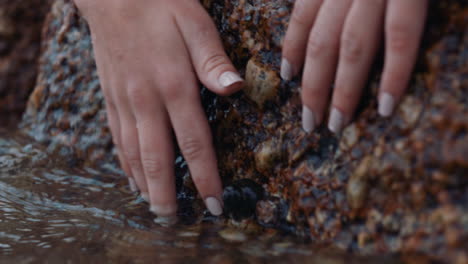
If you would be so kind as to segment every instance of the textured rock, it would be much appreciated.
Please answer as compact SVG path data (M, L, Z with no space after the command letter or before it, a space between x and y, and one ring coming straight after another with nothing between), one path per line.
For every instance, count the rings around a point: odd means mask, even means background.
M0 0L0 126L4 126L18 123L25 106L30 93L35 85L37 70L37 60L39 56L40 40L40 34L44 19L50 7L50 0Z
M379 118L376 111L377 73L372 78L357 117L339 139L323 128L311 135L305 135L300 126L300 110L299 81L277 82L281 42L293 2L285 0L230 1L203 1L219 28L229 55L246 76L254 76L252 83L257 87L274 87L274 97L268 95L257 104L242 93L226 98L219 98L203 90L203 102L213 129L222 178L227 185L240 178L248 178L262 184L268 195L257 204L257 219L260 223L309 237L314 241L331 243L341 248L368 254L380 252L420 253L449 262L466 259L468 236L468 33L468 4L464 1L433 1L421 58L409 90L393 117L387 119ZM104 167L112 161L114 152L106 125L102 98L92 56L88 29L71 3L64 0L57 0L45 25L39 77L22 124L24 132L49 145L49 149L70 158L71 163L82 162ZM176 161L179 191L193 193L184 162L180 157ZM266 82L267 78L258 78L258 72L268 72L273 83ZM185 204L184 209L190 208L198 213L198 207ZM256 67L245 67L252 57Z

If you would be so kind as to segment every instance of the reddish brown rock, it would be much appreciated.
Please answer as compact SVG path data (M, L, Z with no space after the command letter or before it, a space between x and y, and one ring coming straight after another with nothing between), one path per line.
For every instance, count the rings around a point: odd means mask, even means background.
M228 98L219 98L206 91L202 91L203 104L213 127L221 174L226 185L241 178L249 178L263 185L269 195L256 206L259 223L308 237L317 242L330 243L344 249L368 254L385 253L423 254L447 262L464 262L468 235L468 121L468 28L468 3L464 1L432 1L428 26L418 66L408 92L392 118L382 119L376 112L377 74L372 75L365 98L353 123L339 138L323 128L308 136L301 130L299 80L284 83L275 77L279 67L280 45L294 0L203 1L219 28L229 55L245 75L252 76L253 88L274 87L274 93L268 94L260 104L253 102L243 92ZM93 60L88 28L70 1L57 0L45 26L39 77L22 124L23 131L48 145L50 150L69 157L72 164L87 163L106 168L113 159L113 148L106 124L102 98ZM186 172L185 162L179 157L176 161L179 191L195 196L191 184L182 185ZM271 78L259 78L259 72L269 73ZM254 58L255 67L246 67L250 58Z

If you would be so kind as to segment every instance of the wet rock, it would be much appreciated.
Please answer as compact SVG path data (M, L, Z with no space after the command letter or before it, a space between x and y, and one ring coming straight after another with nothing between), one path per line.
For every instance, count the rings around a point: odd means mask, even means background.
M233 183L232 185L225 187L223 195L224 206L224 210L225 214L234 219L238 221L247 218L254 216L257 205L257 202L264 198L264 191L262 187L254 181L247 179L242 179Z
M388 252L420 253L454 263L467 242L468 232L468 185L466 174L468 167L468 92L466 88L466 63L468 59L468 4L465 0L431 1L429 19L420 59L407 92L393 117L382 119L377 114L378 74L371 76L365 100L352 124L340 140L323 128L308 136L302 131L300 116L302 106L299 87L300 79L289 82L280 81L278 73L281 55L281 44L294 1L279 0L229 1L203 1L219 29L226 50L237 68L246 75L248 84L245 93L223 98L202 91L202 100L214 132L221 176L225 182L234 182L242 178L249 178L262 185L268 195L285 203L280 208L264 201L257 203L256 186L246 191L240 186L227 186L225 195L226 213L235 219L251 217L257 212L259 220L298 235L310 237L315 241L330 243L365 253ZM75 164L98 165L104 168L114 161L115 155L106 121L103 99L95 68L88 28L70 1L57 0L44 28L39 77L22 123L22 131L48 146L49 150L69 158ZM188 168L176 162L179 197L189 197L194 204L195 215L204 209L189 181L183 181ZM459 236L454 237L451 229L459 226ZM287 155L278 155L278 148L286 151ZM377 218L375 212L383 215ZM363 229L363 223L370 225Z
M34 88L37 75L37 63L39 56L41 31L45 18L50 6L50 0L29 0L25 1L0 1L0 127L16 125L20 121L20 117L25 108L30 93Z

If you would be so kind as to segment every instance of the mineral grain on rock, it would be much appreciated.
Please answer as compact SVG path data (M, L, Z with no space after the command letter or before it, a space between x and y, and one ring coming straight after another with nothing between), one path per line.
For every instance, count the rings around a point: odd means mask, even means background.
M252 91L221 99L203 90L202 97L212 128L222 177L227 186L239 179L247 178L261 184L267 193L257 204L256 219L259 223L309 237L316 242L330 243L338 247L367 254L386 253L421 254L449 262L467 260L468 224L468 29L468 3L464 1L432 1L427 29L418 67L408 91L392 118L385 119L378 116L376 109L378 74L371 77L366 96L352 125L338 138L323 128L309 135L302 131L300 121L301 102L299 92L299 80L288 82L280 81L278 74L281 44L294 0L216 1L202 1L218 26L228 53L238 68L249 77ZM70 162L82 162L105 167L114 155L109 132L105 124L104 104L93 60L89 32L84 21L69 0L56 0L44 29L39 77L22 124L24 132L48 144L50 149L67 156L73 156ZM193 186L187 178L185 163L179 158L176 164L179 190L193 194Z

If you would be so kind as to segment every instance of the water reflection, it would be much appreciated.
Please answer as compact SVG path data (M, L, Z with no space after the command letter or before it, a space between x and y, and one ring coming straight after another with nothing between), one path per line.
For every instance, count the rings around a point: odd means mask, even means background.
M308 263L370 263L377 259L354 257L325 248L314 247L278 233L273 230L264 230L258 227L253 227L241 230L228 226L225 220L206 217L193 225L181 225L171 228L160 227L152 221L154 216L148 212L148 205L129 190L125 179L117 173L104 172L89 168L71 168L59 158L46 154L45 149L30 143L28 139L21 136L0 132L0 262L33 263L37 262L62 263L69 261L73 263L263 263L291 263L295 262ZM380 262L396 263L394 259L379 257Z

